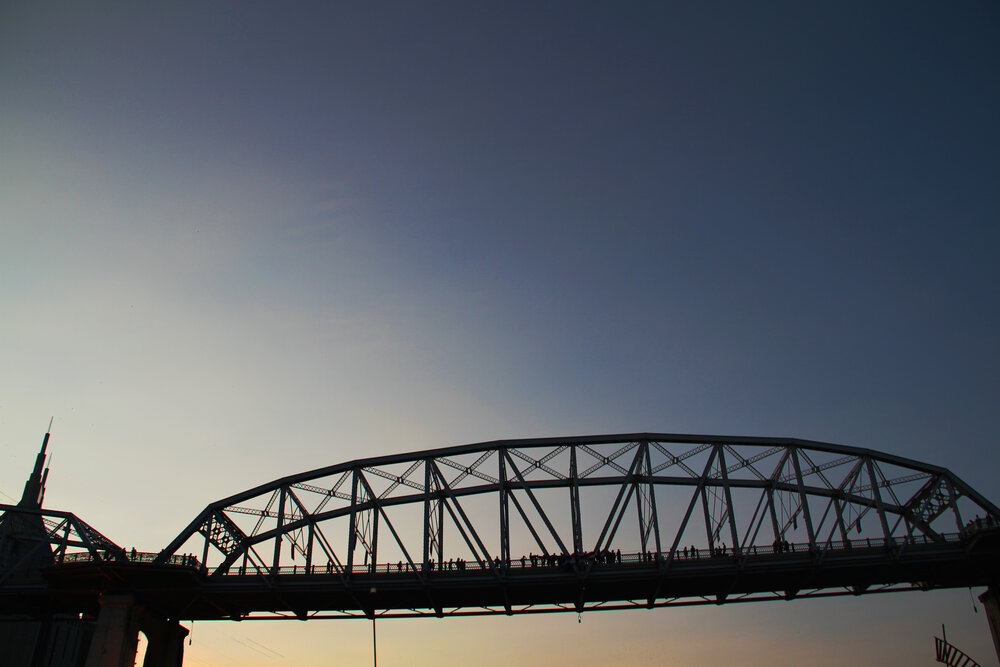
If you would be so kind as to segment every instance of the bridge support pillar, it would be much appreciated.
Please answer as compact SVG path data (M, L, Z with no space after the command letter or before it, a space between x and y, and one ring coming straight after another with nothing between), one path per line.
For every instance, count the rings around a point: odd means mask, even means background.
M100 600L100 611L88 655L86 667L134 667L139 631L132 595L103 595Z
M1000 588L994 585L990 585L985 593L979 596L980 601L983 603L995 649L997 653L998 658L1000 658Z
M187 629L174 622L150 619L151 622L143 626L143 630L147 638L147 649L143 667L181 667L183 658L183 642L188 633Z
M181 667L183 656L183 640L189 631L176 623L150 613L137 604L131 595L103 595L100 601L100 611L85 667L131 667L135 665L139 631L146 635L147 645L142 667Z

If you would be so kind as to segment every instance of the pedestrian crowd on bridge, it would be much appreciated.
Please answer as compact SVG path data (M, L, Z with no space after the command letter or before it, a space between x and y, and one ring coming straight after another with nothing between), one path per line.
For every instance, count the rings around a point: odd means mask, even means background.
M493 566L499 569L507 569L518 566L522 568L558 567L571 568L588 564L613 564L622 562L622 554L620 549L612 550L577 552L570 554L533 553L509 560L503 560L498 557L493 558ZM426 564L426 570L431 571L464 571L467 567L467 560L460 558L437 561L431 557ZM401 572L404 568L403 561L398 561L396 570Z
M984 517L976 515L974 519L969 520L961 532L967 535L980 531L999 527L995 517L989 514Z
M572 569L589 565L606 565L621 564L623 560L621 549L611 550L576 552L569 554L533 553L509 560L505 560L495 557L492 564L496 569L556 568ZM687 559L712 558L738 556L738 550L729 548L725 543L700 548L692 545L669 552L670 558ZM427 571L465 571L467 567L467 560L459 558L439 562L430 558L425 565ZM625 556L627 562L653 563L661 563L665 561L668 554L657 551L645 551ZM794 550L787 540L776 540L773 548L775 553ZM396 566L397 572L409 568L401 560ZM489 562L478 563L474 569L488 569ZM755 554L757 550L755 545L752 550Z

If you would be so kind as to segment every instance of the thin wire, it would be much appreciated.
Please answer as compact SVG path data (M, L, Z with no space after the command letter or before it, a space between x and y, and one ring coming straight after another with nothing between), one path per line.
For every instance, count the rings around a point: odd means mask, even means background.
M372 626L373 648L373 667L377 667L377 652L376 629L376 620L373 614L372 621Z

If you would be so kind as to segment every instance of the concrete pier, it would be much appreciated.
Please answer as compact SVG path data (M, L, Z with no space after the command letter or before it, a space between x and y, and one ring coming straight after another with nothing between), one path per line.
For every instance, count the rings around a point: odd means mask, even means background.
M183 640L189 631L175 622L158 616L139 605L132 595L104 595L100 601L100 612L85 667L132 667L135 663L139 631L147 637L146 655L142 663L143 667L181 667L183 658Z

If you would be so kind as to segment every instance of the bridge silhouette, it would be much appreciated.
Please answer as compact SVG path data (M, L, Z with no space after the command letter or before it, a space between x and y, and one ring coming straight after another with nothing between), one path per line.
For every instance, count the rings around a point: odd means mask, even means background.
M1000 544L1000 510L947 469L875 451L806 440L640 433L619 435L499 441L358 460L285 477L210 504L160 553L141 553L118 546L73 515L26 504L0 506L0 613L74 613L98 619L88 665L111 665L129 649L113 648L143 628L150 640L146 665L180 665L180 620L279 618L366 618L574 612L800 598L995 585Z

